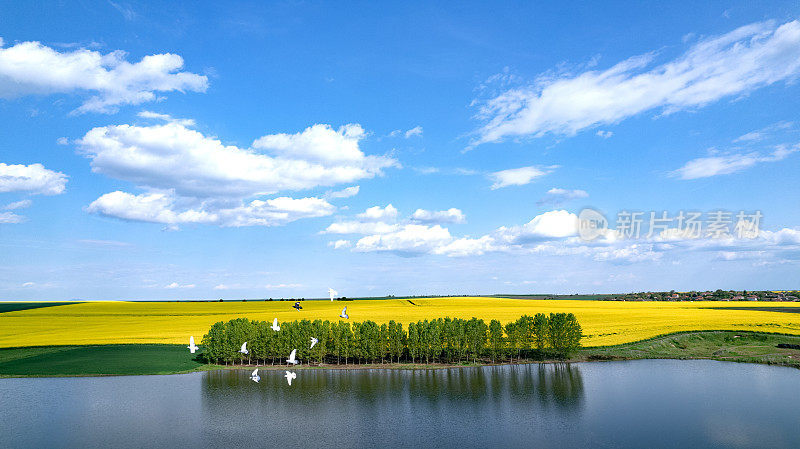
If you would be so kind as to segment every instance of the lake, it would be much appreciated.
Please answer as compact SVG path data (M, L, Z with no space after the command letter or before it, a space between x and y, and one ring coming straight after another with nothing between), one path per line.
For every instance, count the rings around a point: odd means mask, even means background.
M0 379L0 445L4 447L208 447L231 446L264 447L546 447L741 447L798 448L800 439L800 369L710 361L643 360L639 361L505 366L434 370L299 370L291 388L279 371L262 372L260 384L249 381L249 370L218 371L166 376Z

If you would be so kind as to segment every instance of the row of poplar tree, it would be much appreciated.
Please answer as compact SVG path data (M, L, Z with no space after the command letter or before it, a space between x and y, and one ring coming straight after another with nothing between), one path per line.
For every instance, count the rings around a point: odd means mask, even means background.
M526 358L562 357L579 347L582 334L581 328L574 314L552 313L548 316L541 313L531 317L526 315L504 325L493 319L488 325L480 318L464 319L440 318L409 323L407 327L394 321L379 325L373 321L353 322L343 321L303 320L281 323L279 332L271 330L271 323L240 318L225 322L216 322L202 340L203 356L208 363L225 364L281 364L295 348L297 360L314 363L366 363L407 361L414 363L454 363L483 360L499 361ZM247 342L248 354L239 353L243 342ZM311 348L311 337L319 341Z

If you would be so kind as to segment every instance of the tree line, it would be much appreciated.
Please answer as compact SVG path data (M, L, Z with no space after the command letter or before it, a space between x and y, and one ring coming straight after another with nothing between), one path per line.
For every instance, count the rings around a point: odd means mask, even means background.
M439 363L518 361L522 359L543 359L547 357L565 357L580 346L582 330L574 314L558 313L545 314L539 313L532 317L526 315L504 325L493 319L488 325L481 319L440 318L409 323L407 327L393 320L381 325L369 320L360 322L317 320L303 320L281 323L279 331L272 331L271 323L240 318L214 324L202 338L203 356L208 363L223 364L282 364L293 349L297 349L296 358L306 363L369 363L386 362ZM238 352L243 342L247 342L248 354ZM310 348L311 337L317 338L317 344Z

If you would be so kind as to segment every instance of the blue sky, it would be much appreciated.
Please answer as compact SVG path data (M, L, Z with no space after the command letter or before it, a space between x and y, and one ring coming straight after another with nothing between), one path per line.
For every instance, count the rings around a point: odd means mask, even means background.
M794 2L749 3L719 2L674 2L656 7L635 2L534 4L427 3L199 2L184 5L112 2L3 4L0 9L0 300L323 297L331 286L347 297L369 295L618 292L668 289L795 289L800 262L800 120L796 106L800 97L800 7ZM732 213L731 236L688 237L677 230L645 237L620 238L619 212L663 213L698 212L705 218L718 209ZM579 212L588 206L607 216L611 229L594 241L582 239L576 227ZM736 214L761 214L757 235L736 236Z

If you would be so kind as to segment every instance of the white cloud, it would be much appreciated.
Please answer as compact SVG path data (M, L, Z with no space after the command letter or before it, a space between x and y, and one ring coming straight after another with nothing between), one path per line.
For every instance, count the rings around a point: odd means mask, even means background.
M299 133L293 134L287 134L283 133L263 136L253 143L253 148L268 150L275 154L283 155L288 158L337 163L346 162L361 162L365 158L359 147L359 142L365 135L363 128L357 124L349 124L341 127L337 130L333 130L329 125L316 124Z
M177 288L184 289L189 289L194 288L197 286L194 284L180 284L176 282L167 285L163 288L170 289L179 289Z
M79 142L82 152L91 159L92 171L155 189L173 189L179 196L206 197L220 196L239 197L272 194L282 190L301 190L350 182L380 175L383 169L398 165L394 159L380 156L366 156L358 149L357 138L352 136L354 125L348 125L337 132L324 125L316 125L300 134L325 135L314 147L308 139L281 135L269 148L279 148L279 156L271 156L223 143L177 123L168 123L163 125L145 126L119 125L93 128ZM325 153L328 148L332 153L324 158L317 156ZM268 148L261 137L261 148ZM307 160L306 156L322 160ZM291 141L298 145L294 151Z
M354 250L360 252L390 251L400 253L422 253L431 252L441 245L449 243L452 239L448 230L438 225L430 226L411 224L407 224L394 231L387 233L370 235L363 237L357 241Z
M374 206L367 209L356 217L364 221L394 221L398 215L398 211L392 204L388 204L386 207Z
M732 154L699 158L688 161L684 166L672 172L671 175L686 180L702 178L734 173L741 171L763 162L773 162L783 160L791 154L800 151L800 145L795 145L794 147L788 148L784 146L780 146L771 153L766 155L754 152L745 154Z
M557 166L542 167L538 166L529 166L520 168L503 170L489 174L489 178L494 182L491 187L492 190L512 186L526 185L536 179L552 172Z
M733 141L735 143L744 143L755 142L763 140L775 133L775 132L788 130L795 126L793 122L781 121L751 132L745 134L740 136Z
M105 54L86 49L60 52L37 42L21 42L7 48L0 48L0 98L13 98L26 95L62 93L86 92L91 95L74 113L90 112L113 113L122 105L157 101L160 93L175 91L183 92L188 91L204 92L208 86L207 77L188 72L181 72L184 62L181 56L168 53L145 56L138 62L133 63L126 61L126 52L116 51Z
M323 196L327 199L334 199L347 198L352 197L358 194L360 190L360 186L352 186L336 191L329 191Z
M588 243L577 237L578 219L576 215L565 210L552 210L536 216L526 224L518 226L500 227L489 233L478 237L452 235L446 227L404 223L392 224L369 222L351 222L349 229L338 229L344 233L362 235L353 246L350 239L327 243L336 249L350 249L355 252L389 252L403 256L436 255L462 257L491 253L532 254L543 256L574 256L587 258L594 261L618 264L651 263L674 263L681 257L697 258L699 254L719 254L722 260L731 259L730 254L737 253L736 260L752 260L755 265L773 262L777 260L796 260L800 250L800 230L786 228L776 231L761 231L759 235L751 239L692 239L678 233L668 233L650 238L622 239L613 228L604 237Z
M158 113L152 111L148 111L141 111L136 115L142 118L163 121L169 123L176 123L188 127L194 126L197 123L192 119L182 119L174 118L168 114Z
M537 202L537 205L542 205L549 204L554 206L558 206L566 202L574 199L585 198L589 196L587 192L583 190L577 189L569 190L571 189L551 188L542 199Z
M145 114L168 123L149 126L118 125L94 128L78 141L80 149L91 161L92 171L131 182L148 192L137 195L118 191L101 196L88 207L89 212L130 220L176 225L182 223L205 223L223 226L270 226L283 224L302 218L331 215L337 209L324 199L311 197L298 199L283 197L264 200L252 198L287 190L302 190L339 184L381 175L384 168L400 165L393 159L382 156L367 156L359 149L358 142L365 134L359 125L345 125L337 131L326 125L315 125L298 134L277 134L260 138L253 144L263 150L275 151L278 155L268 155L258 151L224 144L216 138L207 136L187 127L187 123L157 114ZM339 191L329 192L326 198L342 198L358 194L359 186L352 186Z
M502 241L513 244L550 239L554 238L558 239L577 235L578 225L578 216L565 210L555 210L546 212L535 217L529 222L521 226L503 227L499 228L496 233Z
M31 200L23 200L19 201L10 203L3 207L3 209L8 210L14 210L26 208L31 206L32 202Z
M337 249L348 248L352 246L352 242L348 240L341 239L335 241L329 242L329 246L334 247L332 248Z
M200 203L199 207L193 208L181 207L181 200L164 193L158 193L135 195L125 192L117 191L103 195L88 206L87 211L106 216L128 220L175 225L195 223L212 224L229 227L256 226L274 226L281 225L304 218L321 217L333 214L336 208L321 198L304 198L298 199L283 197L265 200L253 200L248 203L230 207L221 206L211 201Z
M64 146L69 144L69 139L66 137L59 137L56 141L57 144L60 145Z
M749 24L723 35L702 40L694 44L680 57L659 66L650 67L656 55L652 53L627 59L604 71L590 70L578 74L542 75L535 85L506 90L481 106L478 116L486 121L470 145L501 141L505 137L522 136L542 137L546 134L571 135L590 127L612 124L648 111L657 111L664 114L701 107L728 97L743 95L761 87L783 81L792 82L800 72L800 22L795 20L779 25L771 21Z
M11 212L0 212L0 224L16 224L25 222L25 217L15 214Z
M413 128L408 130L404 133L404 138L409 138L413 136L422 136L423 132L423 128L421 126L417 126Z
M326 228L322 233L327 234L367 234L386 233L394 231L398 229L398 224L390 224L383 222L379 222L369 221L365 222L359 221L343 221L333 223Z
M42 164L20 165L8 165L4 163L0 163L0 193L5 192L26 192L32 194L54 195L63 193L67 180L67 176L62 173L46 169Z
M389 133L389 137L396 137L402 135L407 139L414 136L422 136L423 132L423 129L420 125L415 127L407 130L408 131L403 131L399 129L393 131Z
M456 208L449 208L451 209L440 211L430 211L422 209L418 209L412 214L411 219L415 222L426 224L439 223L439 224L448 223L461 223L465 222L465 216L462 211Z
M467 238L469 237L455 239L434 249L431 253L450 256L466 256L481 255L487 252L499 250L495 243L495 240L490 236L486 235L479 238Z
M598 130L596 134L598 136L604 139L607 139L613 136L613 132L610 131Z

